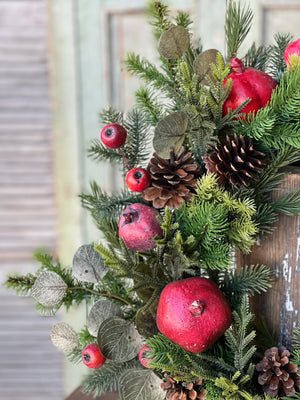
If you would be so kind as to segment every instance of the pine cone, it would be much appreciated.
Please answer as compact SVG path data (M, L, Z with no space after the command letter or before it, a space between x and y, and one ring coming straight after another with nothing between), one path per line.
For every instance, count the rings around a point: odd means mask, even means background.
M183 146L175 156L174 152L172 148L170 152L170 159L164 159L160 157L155 153L149 163L148 170L152 179L151 185L142 193L143 197L146 201L152 201L155 208L160 208L167 206L172 209L178 209L182 203L190 200L194 192L197 182L198 177L200 176L201 170L199 166L195 161L191 153L185 153Z
M162 389L167 391L166 400L205 400L206 390L200 387L202 381L201 379L194 383L189 383L184 386L181 381L176 381L172 378L165 375L166 379L161 385Z
M271 396L287 396L292 393L294 393L300 389L300 377L297 373L298 369L296 365L289 362L290 353L284 346L278 347L273 347L265 351L264 357L256 366L256 370L260 372L258 378L258 382L262 387L264 392Z
M216 146L210 146L212 152L206 154L203 158L208 173L216 173L218 176L218 181L221 186L225 186L229 183L238 189L240 186L249 187L249 180L258 180L258 174L263 171L264 163L262 159L265 155L265 154L254 149L251 137L246 142L244 137L240 134L239 138L235 133L233 140L226 136L226 142L222 143L219 139Z

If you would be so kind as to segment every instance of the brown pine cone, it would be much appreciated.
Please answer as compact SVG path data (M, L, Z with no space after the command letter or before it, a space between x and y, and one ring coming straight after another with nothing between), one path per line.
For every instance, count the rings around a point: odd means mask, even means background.
M262 387L263 391L270 396L276 396L283 397L300 390L300 378L298 374L298 369L296 365L289 362L290 353L284 346L278 347L273 347L265 351L264 357L256 366L256 370L260 372L258 378L258 382Z
M226 136L226 141L224 144L218 139L216 146L210 146L212 152L206 154L203 158L208 173L215 173L218 177L218 181L221 186L226 186L230 184L237 188L242 187L240 186L249 187L249 180L257 180L259 174L263 171L264 163L262 159L265 157L265 154L254 149L251 137L246 141L242 134L238 137L235 133L233 140Z
M175 156L174 151L175 150L171 149L169 159L164 159L160 157L155 153L149 163L148 168L152 180L150 186L142 192L144 200L153 202L153 207L160 208L167 206L172 209L178 209L182 203L190 200L194 192L197 182L197 181L201 174L201 170L190 152L186 153L185 154L183 146Z
M161 385L162 389L167 391L166 400L205 400L206 390L203 388L199 388L199 385L201 385L202 381L201 379L194 383L189 383L185 385L180 381L176 381L171 377L165 375L165 381Z

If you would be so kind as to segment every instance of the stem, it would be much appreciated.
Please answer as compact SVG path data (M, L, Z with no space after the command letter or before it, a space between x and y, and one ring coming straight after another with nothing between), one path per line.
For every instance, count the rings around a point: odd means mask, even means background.
M129 172L131 169L129 162L123 151L119 148L120 149L118 149L124 161L126 167Z
M127 305L128 305L135 311L136 311L135 307L127 300L117 295L111 293L107 293L99 292L99 291L87 288L84 288L79 286L75 286L73 287L69 287L68 286L67 291L74 290L84 290L92 294L105 297L110 298L121 301L122 302Z

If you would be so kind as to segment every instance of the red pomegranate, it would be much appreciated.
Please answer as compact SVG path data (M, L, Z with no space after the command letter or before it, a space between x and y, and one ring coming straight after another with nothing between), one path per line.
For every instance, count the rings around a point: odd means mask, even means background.
M194 277L169 283L162 292L159 301L156 320L158 329L163 334L175 343L179 344L183 348L194 353L200 353L205 351L209 348L221 337L231 324L232 320L232 313L224 295L215 283L210 279L199 277Z
M265 107L270 100L272 95L273 89L277 86L277 82L269 75L252 67L245 67L242 61L237 58L233 58L231 61L231 67L233 71L225 80L223 85L225 86L228 79L232 79L232 85L230 93L223 106L223 115L227 115L229 110L230 109L234 110L248 99L251 99L249 103L243 108L242 112L246 114L257 111L261 108Z
M284 53L284 57L285 63L289 66L296 64L299 65L300 63L300 37L299 39L293 42L288 46L287 47Z

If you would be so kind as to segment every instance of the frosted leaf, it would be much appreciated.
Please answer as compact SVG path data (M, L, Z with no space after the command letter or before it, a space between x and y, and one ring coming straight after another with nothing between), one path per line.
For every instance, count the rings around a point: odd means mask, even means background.
M169 29L162 34L159 41L159 48L160 52L165 58L170 59L177 59L181 58L189 47L190 41L190 36L188 30L182 26L178 25L179 26L174 26Z
M52 307L57 305L62 300L66 293L67 285L63 279L56 273L52 271L42 271L38 276L32 288L31 294L34 299L41 304L46 307Z
M74 329L68 324L64 322L60 322L53 325L50 336L52 343L60 350L67 354L71 352L72 350L78 346L79 346L79 341L77 337L77 335Z
M207 84L208 83L205 78L208 74L212 79L212 75L211 64L215 64L217 61L217 57L219 53L217 50L213 49L209 49L198 55L198 57L194 60L194 64L193 65L194 71L199 77L199 82L203 84Z
M119 390L120 400L164 400L166 393L161 387L162 380L150 370L134 368L125 371L121 376L119 382Z
M75 254L73 260L72 269L72 273L74 277L81 281L96 283L105 276L109 269L104 265L104 261L100 254L96 251L92 245L83 245L78 248Z
M125 362L130 360L137 356L138 353L143 344L141 337L133 324L119 317L112 317L105 320L100 326L97 339L99 348L100 348L102 353L107 359L119 362Z
M159 121L155 129L155 133L153 141L153 146L157 154L161 157L166 159L170 159L170 148L174 149L175 154L178 152L184 140L188 122L186 114L182 111L178 111L171 114Z
M120 307L114 303L108 300L101 299L94 304L89 313L87 320L87 327L89 332L92 336L97 337L98 332L99 328L103 321L110 317L115 316L123 317L123 313Z

